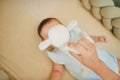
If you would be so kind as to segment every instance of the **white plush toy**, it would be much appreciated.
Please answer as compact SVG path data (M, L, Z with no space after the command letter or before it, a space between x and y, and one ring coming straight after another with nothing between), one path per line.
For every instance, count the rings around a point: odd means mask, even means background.
M58 48L66 53L68 53L68 51L71 51L77 54L79 54L79 52L72 48L68 46L68 44L70 41L70 31L76 27L77 26L78 26L77 22L78 21L74 20L72 21L71 21L69 25L66 27L65 26L60 24L58 25L56 25L49 30L48 33L48 38L49 39L45 40L39 44L39 46L40 50L44 50L52 44L53 46ZM83 33L80 29L81 39L83 37L87 39L89 41L93 43L95 42L84 32ZM84 69L83 76L87 75L86 74L89 70L90 69L86 68L82 63L81 65L83 68Z
M76 53L79 53L77 51L69 47L68 48L68 44L70 41L70 35L69 31L71 31L74 27L78 26L77 21L74 20L72 21L71 22L66 28L65 26L60 24L56 25L49 30L48 33L48 39L43 41L44 42L41 42L39 46L40 50L44 50L52 44L53 46L58 48L62 50L68 50L72 51ZM80 37L83 37L87 39L89 41L93 43L95 42L84 32L83 33L80 29L81 32L79 32L83 35Z

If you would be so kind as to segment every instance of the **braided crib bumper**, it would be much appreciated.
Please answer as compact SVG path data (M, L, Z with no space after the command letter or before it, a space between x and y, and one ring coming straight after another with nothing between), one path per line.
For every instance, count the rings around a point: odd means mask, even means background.
M113 0L80 0L85 8L89 10L97 20L101 21L105 27L109 30L113 31L114 35L119 39L120 39L120 8L115 6Z

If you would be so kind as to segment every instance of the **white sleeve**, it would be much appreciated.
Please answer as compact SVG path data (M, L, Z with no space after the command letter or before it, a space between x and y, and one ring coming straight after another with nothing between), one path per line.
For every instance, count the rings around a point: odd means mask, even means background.
M86 33L82 31L81 30L81 29L76 26L73 30L70 31L71 38L69 39L73 42L76 42L82 38L83 37L87 39L89 41L93 43L94 43L93 39Z
M76 26L75 28L70 31L70 41L73 42L78 42L76 41L80 40L81 37L80 32L81 30Z

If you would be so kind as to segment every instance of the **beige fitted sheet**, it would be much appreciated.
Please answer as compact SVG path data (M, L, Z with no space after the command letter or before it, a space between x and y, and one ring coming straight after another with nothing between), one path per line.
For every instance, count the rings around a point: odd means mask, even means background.
M38 35L37 32L37 28L41 20L48 17L55 17L59 19L62 22L67 25L72 19L78 20L79 26L80 28L86 32L91 35L105 35L107 38L107 43L99 43L95 45L102 47L107 50L112 52L118 57L120 57L120 40L116 39L111 32L104 28L102 24L98 21L86 10L82 7L79 1L80 0L0 0L0 67L4 69L10 76L11 77L16 80L48 80L49 74L50 76L51 66L51 62L48 58L44 53L44 52L39 50L38 48L38 44L39 44L41 40ZM63 79L64 80L74 80L74 79L69 73L65 72Z

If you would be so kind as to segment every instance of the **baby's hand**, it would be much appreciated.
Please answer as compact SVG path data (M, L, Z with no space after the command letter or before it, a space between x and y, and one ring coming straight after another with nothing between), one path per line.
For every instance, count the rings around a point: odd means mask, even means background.
M107 42L107 40L106 36L91 36L92 39L96 42Z
M99 37L99 42L107 42L107 37L105 36L99 36L98 39Z

